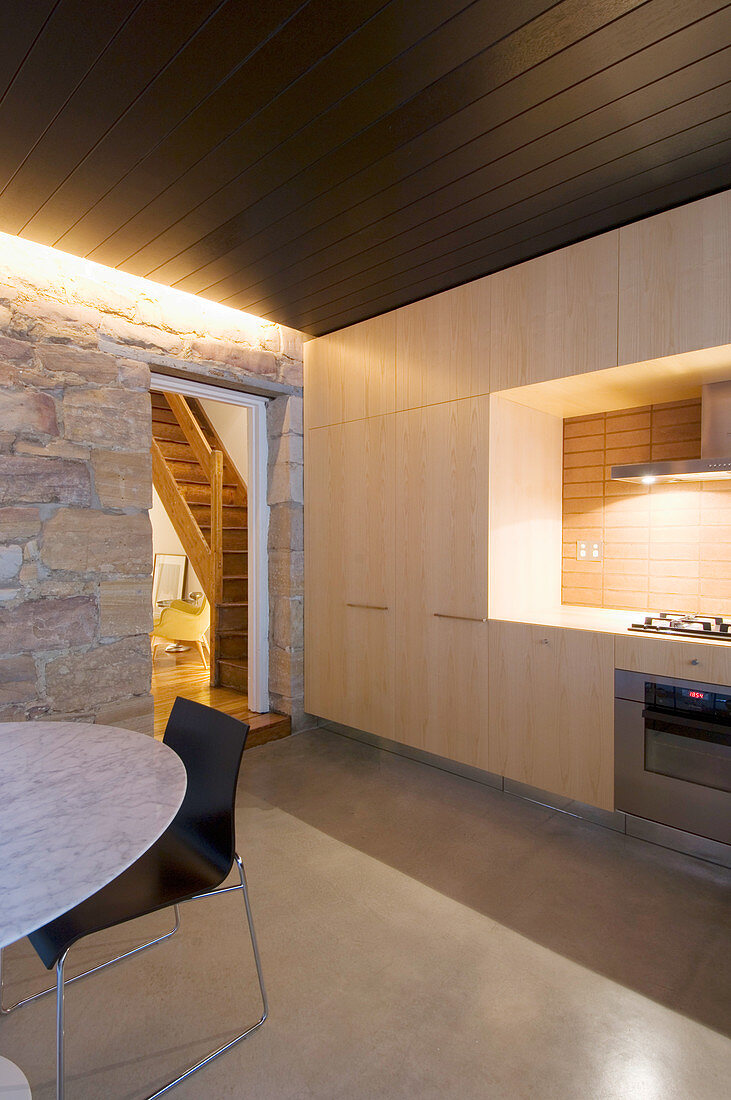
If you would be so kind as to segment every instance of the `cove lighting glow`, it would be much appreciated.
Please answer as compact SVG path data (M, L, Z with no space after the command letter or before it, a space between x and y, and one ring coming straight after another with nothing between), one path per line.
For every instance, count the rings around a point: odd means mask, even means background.
M12 235L0 233L0 284L11 286L21 301L36 302L39 296L67 305L95 309L103 313L112 313L135 325L150 325L177 333L205 336L262 346L280 325L201 297Z

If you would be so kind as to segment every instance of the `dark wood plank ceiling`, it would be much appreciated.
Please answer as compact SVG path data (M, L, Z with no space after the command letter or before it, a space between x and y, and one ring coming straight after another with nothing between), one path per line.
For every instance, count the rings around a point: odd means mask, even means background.
M255 313L319 335L577 240L731 185L731 5L707 0L273 0L257 5L237 0L5 0L0 45L0 229Z

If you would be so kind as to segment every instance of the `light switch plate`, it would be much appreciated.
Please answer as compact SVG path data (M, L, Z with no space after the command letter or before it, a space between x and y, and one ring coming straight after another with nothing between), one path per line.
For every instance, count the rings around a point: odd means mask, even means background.
M603 545L602 541L579 539L577 542L577 549L576 553L577 561L588 562L600 562L603 557Z

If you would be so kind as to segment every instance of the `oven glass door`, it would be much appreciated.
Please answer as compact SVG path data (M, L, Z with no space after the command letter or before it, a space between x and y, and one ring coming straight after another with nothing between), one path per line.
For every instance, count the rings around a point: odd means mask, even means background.
M645 720L645 771L731 793L731 728L726 725L694 720L680 715L671 715L647 707L643 712Z

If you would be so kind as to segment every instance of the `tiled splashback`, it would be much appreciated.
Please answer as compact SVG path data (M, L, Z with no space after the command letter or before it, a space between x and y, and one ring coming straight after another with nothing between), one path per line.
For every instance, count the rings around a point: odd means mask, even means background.
M563 549L562 592L563 603L636 610L663 609L731 615L731 481L644 486L610 480L611 465L656 460L700 457L701 406L699 399L567 419L564 423ZM580 537L604 542L604 559L598 563L576 561L576 543Z

